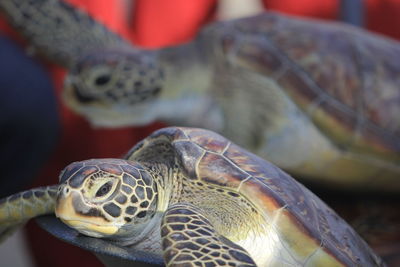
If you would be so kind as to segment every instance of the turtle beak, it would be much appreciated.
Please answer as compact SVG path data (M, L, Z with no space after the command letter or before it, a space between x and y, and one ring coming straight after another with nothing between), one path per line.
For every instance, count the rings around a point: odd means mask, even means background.
M57 199L55 211L56 216L63 222L69 226L75 229L83 234L94 237L105 237L113 235L118 232L118 227L114 225L110 225L110 222L105 219L104 217L100 216L101 212L94 207L90 207L85 204L80 194L72 189L69 193L65 186Z
M77 194L75 193L70 192L69 188L66 186L61 185L60 192L58 195L56 202L55 213L57 218L58 217L65 215L63 214L68 214L73 213L73 206L72 202L73 196Z

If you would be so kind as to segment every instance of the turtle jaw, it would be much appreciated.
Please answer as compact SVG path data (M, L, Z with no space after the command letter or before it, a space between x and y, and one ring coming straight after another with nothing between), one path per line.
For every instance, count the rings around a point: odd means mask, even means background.
M79 232L85 235L92 236L90 237L102 238L114 235L118 232L118 227L114 226L106 226L94 224L90 222L87 222L79 220L70 220L64 219L60 217L60 220L69 226L75 229Z
M74 112L83 116L90 122L92 126L100 128L113 128L131 126L142 126L147 125L155 121L159 116L156 108L154 102L138 103L134 105L124 105L120 103L108 103L99 99L95 99L92 101L86 103L78 100L74 92L77 90L71 82L65 82L63 96L64 103Z
M76 203L81 203L79 194L75 192L72 192L66 196L59 196L57 200L55 211L55 215L63 222L69 226L75 229L79 232L86 235L94 237L109 237L115 235L119 231L119 227L117 225L113 225L105 219L99 216L91 215L90 216L90 212L86 214L80 212L81 209L79 204Z

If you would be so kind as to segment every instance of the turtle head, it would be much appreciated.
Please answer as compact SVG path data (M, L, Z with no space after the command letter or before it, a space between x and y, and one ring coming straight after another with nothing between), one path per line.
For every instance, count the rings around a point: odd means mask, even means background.
M157 57L156 53L152 51L118 50L108 50L90 54L83 57L71 69L65 81L64 97L66 104L76 112L88 118L91 123L97 126L116 127L148 124L156 120L153 106L159 97L163 89L164 79L163 71L157 62Z
M130 161L113 159L97 159L72 163L63 170L60 176L60 184L55 212L62 221L71 227L88 236L106 238L114 240L123 240L141 233L146 230L157 209L157 195L156 186L151 175L138 164Z

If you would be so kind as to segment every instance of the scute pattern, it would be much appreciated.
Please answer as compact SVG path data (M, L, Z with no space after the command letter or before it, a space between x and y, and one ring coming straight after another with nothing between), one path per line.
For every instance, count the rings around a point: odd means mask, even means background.
M198 169L197 174L200 179L206 182L219 185L219 186L238 189L240 185L244 178L246 178L248 175L236 166L232 165L228 159L223 157L219 154L215 154L207 151L200 161L198 165Z
M230 143L230 142L221 136L215 133L210 131L208 135L204 135L201 131L194 130L190 130L188 129L185 133L190 140L198 145L204 149L204 150L216 153L222 153Z
M52 211L57 200L55 211L57 216L80 232L89 236L110 238L114 241L121 240L123 245L134 245L135 249L163 253L168 266L257 266L287 265L295 266L385 266L350 226L316 196L280 169L233 144L228 140L207 130L171 127L157 131L134 148L128 155L129 160L105 159L90 160L74 163L67 167L61 175L62 182L58 188L58 195L54 191L56 187L22 193L0 201L0 221L5 221L4 215L13 220L0 230L0 237L27 218ZM32 202L37 198L40 202L31 207L18 204ZM43 199L49 200L49 204L41 203ZM185 164L187 156L190 163Z
M209 221L201 213L198 209L191 205L185 204L177 204L170 208L165 214L163 218L161 233L162 237L162 245L164 249L164 258L167 266L256 266L254 262L246 251L225 238L218 235Z
M369 262L374 262L378 265L383 265L380 259L375 256L368 246L337 214L310 191L302 185L291 179L286 179L287 174L277 168L275 169L279 175L270 176L270 179L260 178L257 179L265 185L263 194L268 195L278 194L274 199L281 201L281 205L285 204L288 213L298 228L317 240L321 244L321 248L331 253L342 262L346 262L349 265L365 266ZM253 161L255 155L249 155L249 160ZM350 242L343 242L344 238L352 241Z
M89 160L70 164L64 171L61 178L61 181L68 179L68 186L75 190L79 190L81 195L85 197L85 192L89 190L93 183L92 179L109 177L118 180L120 191L116 194L112 194L108 199L104 200L104 204L98 207L86 208L92 206L93 199L75 199L73 202L74 208L76 212L85 216L100 217L104 218L108 222L114 219L119 219L128 222L142 218L146 216L150 216L155 213L155 208L157 201L157 193L155 190L155 183L139 164L123 160L113 159L106 159L100 160Z
M293 179L289 179L288 175L275 166L268 164L260 164L263 160L253 154L243 150L239 147L235 145L231 145L226 152L231 160L243 169L250 173L254 178L244 182L242 188L247 190L240 191L244 194L254 193L258 191L257 195L262 199L263 205L278 208L283 206L298 229L310 237L315 239L315 242L320 243L322 248L333 254L341 261L350 265L355 264L360 264L360 259L364 259L369 255L373 255L363 240L356 238L357 234L331 209L324 203L314 196L314 194ZM342 241L345 237L352 240L352 243ZM231 147L236 153L230 151ZM379 262L377 258L372 261ZM274 204L268 204L273 200ZM235 153L239 158L234 157Z
M371 261L378 265L384 265L373 253L363 240L340 218L311 192L277 167L227 141L222 137L209 131L200 129L174 128L161 129L149 138L156 136L170 140L180 158L189 155L188 151L197 151L198 159L190 159L190 162L198 162L194 169L184 170L188 173L196 174L198 178L209 184L231 188L251 201L271 217L275 216L277 210L289 224L282 228L278 226L277 230L281 235L282 241L293 242L287 230L300 232L310 243L314 243L317 249L304 258L305 262L313 259L313 254L318 255L317 251L321 249L343 264L350 266L367 266ZM193 164L187 164L185 168L193 168ZM300 248L302 244L297 244L292 249ZM351 239L351 243L342 241L347 238ZM220 143L223 147L216 147L216 143ZM194 147L202 148L203 153ZM190 139L193 135L195 140ZM181 145L184 140L185 146ZM180 162L185 162L184 158ZM179 138L174 139L175 135Z
M81 187L85 179L88 175L94 174L100 170L95 166L85 166L87 167L82 166L80 170L78 171L72 176L70 176L74 178L68 181L68 184L73 188L77 188Z
M399 138L400 130L400 109L398 104L400 100L399 78L400 64L395 59L400 52L400 44L393 40L383 38L376 38L362 31L337 24L318 22L305 19L299 19L281 16L273 13L258 16L220 25L220 30L216 26L216 31L233 33L230 48L226 51L232 59L234 64L258 71L275 79L288 94L313 120L327 135L332 137L337 143L351 149L359 144L352 142L360 135L390 151L400 152ZM348 132L337 137L329 126L325 126L323 121L315 111L324 111L327 117L334 118L338 124L347 128Z
M182 161L180 161L180 164L184 167L182 171L184 171L187 175L187 177L193 179L197 179L197 175L195 171L198 164L199 159L203 156L205 152L202 148L195 146L193 146L191 141L187 140L178 140L174 142L174 146L178 152L180 156L181 159L186 159Z

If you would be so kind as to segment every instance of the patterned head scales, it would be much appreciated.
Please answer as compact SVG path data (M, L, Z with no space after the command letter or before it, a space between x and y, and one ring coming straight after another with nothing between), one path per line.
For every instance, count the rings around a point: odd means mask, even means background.
M98 51L81 58L79 62L72 68L67 77L65 87L64 95L66 103L77 112L87 117L96 124L103 125L102 121L122 121L117 124L124 124L125 117L130 117L144 109L148 108L151 104L161 94L164 78L163 71L157 64L155 54L149 51L106 50L100 52ZM149 123L149 121L145 121L141 123Z
M111 159L97 159L72 163L64 169L60 176L60 184L56 208L56 215L68 225L87 235L97 237L122 237L127 236L133 233L142 231L155 214L157 206L157 193L155 185L151 176L139 164L123 160Z

